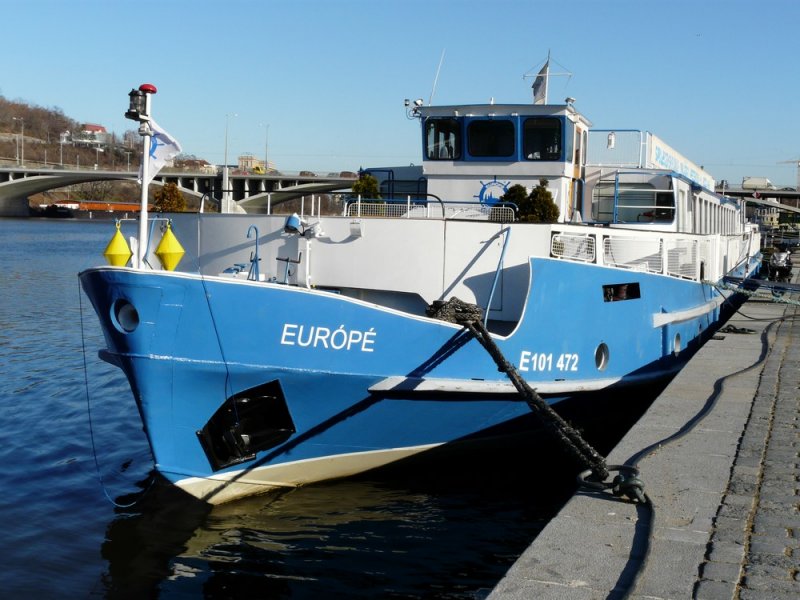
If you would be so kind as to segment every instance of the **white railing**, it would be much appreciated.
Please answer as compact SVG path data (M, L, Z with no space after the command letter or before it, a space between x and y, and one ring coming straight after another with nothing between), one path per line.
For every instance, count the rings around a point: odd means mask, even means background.
M585 262L594 262L596 257L595 242L594 236L573 234L560 233L552 236L551 241L551 254L555 257L563 259Z
M696 280L698 276L698 247L697 240L687 239L676 239L674 240L665 240L665 250L667 258L667 274L676 277Z
M347 205L346 217L386 217L391 218L412 217L423 218L427 217L427 207L416 205L408 206L404 204L377 202L358 202Z
M745 234L733 236L708 235L693 237L675 237L667 236L654 238L623 233L583 233L554 229L550 238L550 257L640 271L696 281L715 281L748 259L753 250L749 237ZM599 257L595 248L602 244Z
M603 264L620 268L632 269L654 273L663 273L662 246L664 240L630 237L606 237L603 241Z
M347 217L419 218L480 220L504 223L513 222L515 218L515 210L509 206L490 206L478 204L452 203L429 201L424 205L412 203L409 199L406 203L397 202L363 201L359 200L348 204L345 213Z

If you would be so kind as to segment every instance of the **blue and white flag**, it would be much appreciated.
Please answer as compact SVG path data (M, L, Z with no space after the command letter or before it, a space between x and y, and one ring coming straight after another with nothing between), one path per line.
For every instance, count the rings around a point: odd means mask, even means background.
M539 72L532 85L534 104L547 104L547 90L549 74L549 54L548 58L541 70Z
M139 168L139 179L146 188L155 176L166 163L180 153L182 149L178 141L151 119L149 123L153 133L151 138L149 151L146 160L148 160L148 181L142 181L143 177L143 165Z

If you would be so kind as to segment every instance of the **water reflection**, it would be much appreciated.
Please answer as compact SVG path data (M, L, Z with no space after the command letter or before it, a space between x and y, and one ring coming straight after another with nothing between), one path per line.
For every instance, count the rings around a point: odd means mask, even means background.
M109 566L103 581L107 597L191 597L306 598L483 598L574 490L575 466L565 460L542 430L532 432L533 420L527 417L518 421L518 434L491 448L473 447L454 453L443 450L410 459L362 477L250 498L211 508L165 486L156 486L135 509L121 510L110 525L101 551ZM649 404L651 397L638 392L627 396L617 394L612 400L595 399L590 410L579 404L562 406L561 413L584 433L600 451L606 453Z

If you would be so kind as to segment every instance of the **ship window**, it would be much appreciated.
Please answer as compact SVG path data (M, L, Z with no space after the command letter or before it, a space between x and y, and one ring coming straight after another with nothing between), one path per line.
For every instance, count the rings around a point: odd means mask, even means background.
M523 147L524 155L527 160L533 160L552 161L561 159L562 142L561 123L558 118L529 118L524 121L523 128Z
M461 132L459 120L447 118L448 119L429 119L426 124L426 158L432 160L457 160L461 158Z
M603 297L605 302L614 302L637 299L641 298L639 283L635 282L629 283L621 283L606 285L603 286Z
M508 120L475 120L468 125L468 143L469 155L476 157L512 157L515 152L515 130L513 122Z

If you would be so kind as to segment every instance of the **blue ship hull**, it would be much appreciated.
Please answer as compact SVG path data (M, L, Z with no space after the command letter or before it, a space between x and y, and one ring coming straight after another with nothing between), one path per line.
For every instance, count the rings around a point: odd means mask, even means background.
M530 412L481 346L459 325L405 313L324 291L277 284L180 273L101 267L81 272L80 280L101 321L108 348L100 354L125 372L134 393L159 472L192 495L216 503L282 486L291 486L359 473L449 442L471 438ZM719 320L722 298L714 286L674 277L545 258L531 258L530 284L523 316L512 333L494 340L531 386L551 402L591 390L617 385L644 383L672 374ZM624 283L637 294L622 301L611 301L607 290Z

